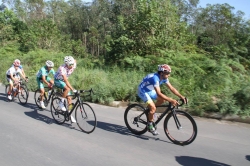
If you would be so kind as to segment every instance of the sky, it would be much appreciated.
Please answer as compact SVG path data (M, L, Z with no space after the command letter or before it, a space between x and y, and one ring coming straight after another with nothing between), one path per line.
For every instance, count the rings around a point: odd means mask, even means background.
M205 6L206 8L206 4L221 4L228 3L229 5L234 7L235 8L234 12L238 11L239 10L243 11L245 13L245 17L246 19L250 19L250 0L199 0L199 2L198 6L200 6L204 8ZM81 0L87 2L91 2L94 0ZM2 0L0 0L0 5L2 2Z
M250 19L250 0L199 0L200 3L197 5L200 6L203 8L206 7L206 4L222 4L227 3L231 6L235 8L234 11L235 12L239 10L240 10L245 13L245 17L246 19Z

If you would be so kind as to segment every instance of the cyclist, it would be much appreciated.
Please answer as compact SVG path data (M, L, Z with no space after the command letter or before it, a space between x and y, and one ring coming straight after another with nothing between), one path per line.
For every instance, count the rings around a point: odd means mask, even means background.
M18 75L19 72L20 74L24 79L26 81L28 80L25 77L25 75L23 75L22 71L19 67L21 62L19 61L21 60L16 59L13 64L13 66L8 69L6 73L6 77L7 81L8 82L10 86L9 85L8 95L8 99L11 100L12 100L11 93L12 92L13 84L15 83L17 84L20 79L20 77Z
M52 88L51 87L53 86L54 82L48 75L51 74L55 75L55 72L53 68L54 67L54 63L52 61L48 60L47 60L45 64L46 64L45 66L41 67L39 71L37 72L36 77L38 78L36 78L38 86L38 87L40 90L40 104L41 108L45 109L46 108L43 101L45 91L44 88L44 83L48 85L48 87Z
M74 92L76 91L71 85L69 81L68 82L68 78L73 72L76 68L76 60L71 56L66 56L64 59L64 64L59 67L54 77L55 79L55 83L56 87L57 87L64 90L62 97L62 99L60 103L59 102L59 106L62 111L66 111L64 104L66 97L69 105L69 111L73 106L72 101L70 96L66 96L69 94L70 90ZM72 115L71 114L71 118L72 122L76 122Z
M24 71L23 67L20 63L19 68L21 69L22 73L24 76L25 78L26 76L26 75ZM10 66L13 67L15 62L17 61L21 61L19 59L15 59L12 65ZM19 76L18 74L17 76Z
M169 78L171 71L170 65L164 64L162 65L158 65L158 72L149 74L145 77L143 79L141 83L139 84L137 93L140 98L145 102L146 102L150 111L148 117L149 122L148 123L148 131L152 133L153 135L157 135L159 134L153 126L154 114L156 110L156 106L160 105L164 102L169 101L174 106L175 106L180 103L175 100L169 97L168 97L161 92L160 85L164 83L169 88L171 92L180 98L184 100L185 104L187 102L186 98L182 95L170 84L168 76ZM153 100L157 100L154 104Z

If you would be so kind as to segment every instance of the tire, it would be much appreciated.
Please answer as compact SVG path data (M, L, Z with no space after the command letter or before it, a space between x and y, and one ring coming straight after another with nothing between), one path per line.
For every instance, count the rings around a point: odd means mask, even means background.
M18 94L18 98L20 103L23 105L27 103L28 97L29 96L26 88L22 86L20 86L20 92Z
M38 89L35 91L34 98L35 102L37 106L41 109L43 108L40 106L40 89ZM44 95L44 100L43 100L45 107L47 107L49 102L48 103L47 96L48 95ZM44 88L45 92L48 92L49 88L45 88L47 87Z
M57 122L55 123L62 124L64 123L66 119L64 113L65 115L65 112L60 110L59 103L61 100L59 97L54 97L51 103L51 112L53 119Z
M77 105L75 112L75 116L77 123L78 127L84 132L90 134L88 133L92 133L95 129L97 125L97 123L96 116L94 111L90 105L86 103L82 103Z
M28 88L26 84L21 84L21 85L26 91L28 95L29 98L29 92Z
M181 126L181 127L182 128L178 129L174 119L173 112L169 113L166 117L164 121L163 127L166 135L174 144L181 145L183 146L192 143L195 139L197 135L197 127L196 123L192 117L187 113L183 111L177 110L175 110L175 114Z
M147 133L147 115L144 107L138 104L133 104L129 106L128 106L125 111L124 116L124 120L127 127L133 134L140 135L145 133L146 131Z

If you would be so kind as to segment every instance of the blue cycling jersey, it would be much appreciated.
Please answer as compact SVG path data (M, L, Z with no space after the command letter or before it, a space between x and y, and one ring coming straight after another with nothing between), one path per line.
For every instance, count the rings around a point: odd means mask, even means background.
M143 78L143 79L139 86L140 90L144 92L149 92L155 89L153 88L155 87L159 87L161 84L169 82L169 81L170 80L166 79L160 81L160 75L157 73L153 73L149 74Z

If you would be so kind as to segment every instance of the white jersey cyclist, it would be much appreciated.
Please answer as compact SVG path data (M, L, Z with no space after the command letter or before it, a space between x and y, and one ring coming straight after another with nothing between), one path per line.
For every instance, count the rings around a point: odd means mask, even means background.
M64 75L68 78L73 72L76 68L76 63L74 63L72 68L70 69L68 68L66 64L64 64L60 66L55 74L54 78L58 80L62 80L63 82L63 78L62 76Z
M15 67L13 66L9 68L6 73L7 78L11 78L10 75L13 74L11 75L15 77L18 76L18 74L22 72L20 68L15 69Z

